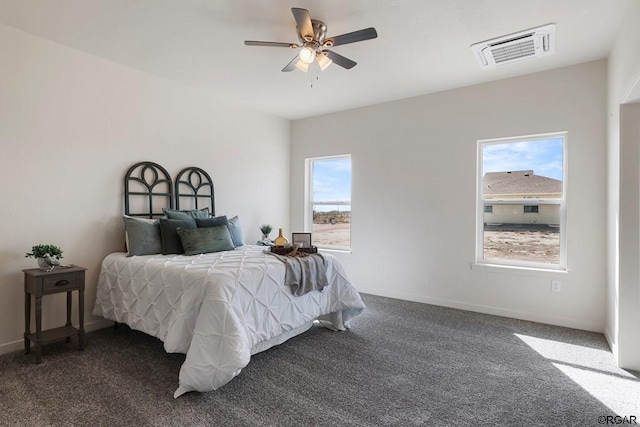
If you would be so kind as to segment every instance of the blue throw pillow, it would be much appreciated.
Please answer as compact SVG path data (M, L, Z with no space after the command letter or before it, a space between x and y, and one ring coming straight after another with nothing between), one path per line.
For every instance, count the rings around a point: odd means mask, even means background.
M210 227L221 226L228 226L228 219L224 214L223 216L213 217L205 218L207 219L196 218L196 223L198 228Z
M235 246L238 247L244 245L243 238L243 234L238 216L234 216L228 220L228 224L229 230Z
M194 255L224 251L233 250L234 246L230 233L227 226L221 225L222 226L207 227L191 229L178 228L177 232L181 240L185 255Z
M179 220L181 219L170 219L160 218L160 227L162 239L162 254L180 254L184 253L180 238L177 231L178 228L188 229L192 229L196 228L196 222L194 218Z
M159 221L132 217L126 215L123 217L127 238L128 256L158 254L162 252L162 243L160 225Z
M210 212L208 207L197 210L196 209L190 210L177 210L173 209L163 208L163 212L166 217L170 219L174 219L183 220L199 218L206 218L210 217Z

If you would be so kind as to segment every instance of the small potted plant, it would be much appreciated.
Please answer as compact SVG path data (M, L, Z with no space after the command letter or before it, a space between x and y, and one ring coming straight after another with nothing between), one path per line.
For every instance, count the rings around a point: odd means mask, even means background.
M63 258L63 251L57 246L50 244L40 244L32 247L31 252L26 253L25 257L32 257L37 259L38 266L43 269L51 269L52 266L59 265L59 262L57 262L52 265L50 260L46 258L47 253L50 259L55 259L56 261Z
M272 230L272 226L268 224L263 224L260 228L261 233L262 231L262 239L265 240L270 240L269 238L269 234L270 234Z

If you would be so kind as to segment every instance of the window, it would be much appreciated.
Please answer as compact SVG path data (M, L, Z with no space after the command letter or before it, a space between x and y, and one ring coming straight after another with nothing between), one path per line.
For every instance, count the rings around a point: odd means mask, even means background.
M313 245L324 248L349 250L351 246L351 155L342 156L307 159L306 163L307 171L307 206L305 218L305 230L312 232Z
M558 269L566 269L566 241L565 237L566 223L566 132L528 137L478 141L478 177L477 240L476 263L497 264L524 267Z

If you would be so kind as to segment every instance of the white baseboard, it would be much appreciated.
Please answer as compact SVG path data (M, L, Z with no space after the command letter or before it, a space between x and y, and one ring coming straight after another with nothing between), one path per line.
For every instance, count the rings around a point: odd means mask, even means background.
M24 350L24 339L2 344L0 344L0 355L18 351ZM84 328L86 332L90 332L107 327L112 326L115 322L105 319L99 319L94 321L85 323Z
M359 286L358 289L360 292L387 297L429 304L451 308L494 315L535 322L601 333L604 333L604 328L601 324L573 319L546 315L538 313L534 313L481 305L449 300L428 297L411 293L374 289L369 289Z

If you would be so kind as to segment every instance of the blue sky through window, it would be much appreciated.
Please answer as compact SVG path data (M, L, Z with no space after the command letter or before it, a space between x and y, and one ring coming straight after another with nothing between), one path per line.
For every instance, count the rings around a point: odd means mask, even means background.
M313 194L312 199L315 201L351 201L351 157L343 157L337 158L321 160L315 160L313 163Z
M532 169L536 175L543 176L559 180L563 180L563 138L557 137L543 140L524 141L509 143L487 144L482 147L483 165L483 174L490 172L500 172Z

